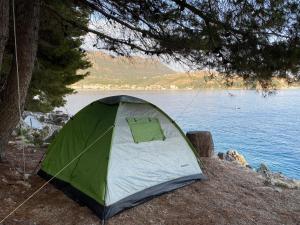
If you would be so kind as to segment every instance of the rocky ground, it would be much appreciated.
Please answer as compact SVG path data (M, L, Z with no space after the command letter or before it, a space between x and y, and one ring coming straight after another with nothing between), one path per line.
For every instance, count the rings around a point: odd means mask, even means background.
M22 117L23 120L19 123L14 131L13 130L12 136L14 137L14 141L20 141L32 144L36 146L47 146L52 141L54 137L66 122L71 118L66 114L61 111L55 111L48 113L44 113L24 111Z
M221 225L225 224L232 225L250 225L254 224L265 225L300 225L300 189L277 185L273 182L267 182L267 176L255 172L251 169L236 163L214 157L212 158L203 158L204 171L209 180L198 182L159 197L141 205L128 210L108 220L106 224L111 225L194 225L198 224L213 225ZM47 185L41 191L3 222L3 225L61 225L83 225L101 224L99 219L87 208L77 204L51 185ZM21 145L16 142L11 142L6 161L0 163L0 201L1 205L0 220L5 216L45 182L36 175L29 176L28 180L23 181L21 172L23 166ZM34 173L36 166L43 155L44 149L28 145L25 150L26 156L26 173Z

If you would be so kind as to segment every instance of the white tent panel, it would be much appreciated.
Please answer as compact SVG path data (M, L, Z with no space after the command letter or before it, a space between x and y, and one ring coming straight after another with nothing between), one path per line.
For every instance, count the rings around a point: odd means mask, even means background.
M149 104L120 103L117 115L116 120L111 149L108 169L107 182L106 205L110 205L124 198L153 186L182 177L198 174L203 174L193 152L188 144L174 124L162 113L153 106ZM152 141L148 142L134 143L132 135L126 119L128 117L153 117L158 118L166 138L164 141Z

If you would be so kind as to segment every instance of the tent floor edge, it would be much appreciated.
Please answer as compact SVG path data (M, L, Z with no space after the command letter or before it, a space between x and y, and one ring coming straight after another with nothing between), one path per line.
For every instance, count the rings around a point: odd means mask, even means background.
M109 218L123 211L131 208L135 206L139 205L152 199L156 197L186 186L197 181L203 180L207 180L207 177L203 174L192 174L194 175L185 176L156 185L141 191L122 199L121 200L106 207L105 211L106 217L107 218Z
M82 206L86 206L92 210L101 220L106 220L119 213L123 211L150 200L156 197L188 185L197 181L201 180L205 180L208 178L202 174L195 174L193 175L185 176L156 185L141 191L122 199L119 201L108 206L104 206L100 204L96 201L82 192L72 186L68 183L57 178L52 179L50 183L54 185L58 189ZM49 180L54 177L42 170L38 170L38 175L45 180Z
M68 183L57 178L52 179L53 177L54 176L50 175L41 169L42 170L39 170L37 174L42 178L48 181L51 179L50 183L60 190L67 196L76 202L81 206L86 206L95 213L98 217L98 218L102 220L107 218L105 216L106 207L100 204L96 201L87 195L75 188L71 185Z

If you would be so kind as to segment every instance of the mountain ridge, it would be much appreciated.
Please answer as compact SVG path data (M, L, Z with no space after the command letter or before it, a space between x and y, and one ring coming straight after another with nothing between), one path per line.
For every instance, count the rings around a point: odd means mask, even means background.
M162 63L157 59L145 58L137 56L132 57L112 56L102 52L96 51L92 52L87 52L87 58L92 62L92 67L82 72L89 72L90 74L82 80L70 86L75 89L93 89L116 90L173 90L182 89L187 90L207 88L214 89L222 89L226 88L237 89L252 89L259 88L258 83L246 83L242 78L235 76L228 81L221 75L214 71L203 70L191 72L177 72ZM276 88L288 88L289 86L286 80L277 78L272 80L272 86Z

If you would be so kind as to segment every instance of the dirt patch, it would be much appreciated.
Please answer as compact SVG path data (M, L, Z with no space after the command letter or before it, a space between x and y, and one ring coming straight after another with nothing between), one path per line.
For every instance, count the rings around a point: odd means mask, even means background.
M205 181L198 182L156 198L139 206L135 207L115 216L107 221L107 225L194 225L198 224L213 225L234 224L244 225L260 224L269 225L279 225L283 224L294 225L300 225L300 190L283 189L264 185L264 179L258 174L247 168L241 167L233 163L213 158L207 159L203 158L205 173L209 179ZM51 185L47 185L44 189L30 200L5 221L3 225L15 224L32 225L78 225L86 225L101 224L99 219L87 208L77 204ZM1 205L0 220L5 216L45 182L45 181L33 174L26 183L21 182L22 178L20 173L22 166L22 149L17 145L11 145L6 161L0 163L0 199ZM26 167L28 172L32 172L43 155L44 150L33 148L26 148Z

